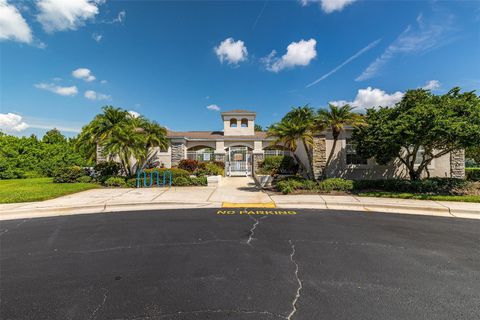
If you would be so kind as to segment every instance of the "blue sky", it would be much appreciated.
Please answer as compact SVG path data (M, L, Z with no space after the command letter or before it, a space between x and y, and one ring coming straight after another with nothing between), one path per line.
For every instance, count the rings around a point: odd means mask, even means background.
M22 1L0 0L0 129L14 135L42 134L49 128L57 127L66 135L73 136L99 112L103 105L112 105L139 113L173 130L221 130L219 111L240 108L257 110L257 122L265 126L277 121L293 106L308 104L317 108L324 107L330 102L339 104L351 103L361 110L367 107L395 104L408 88L426 87L441 95L455 85L467 90L480 89L480 1L364 1L360 0L212 2L116 1L94 0L50 0Z

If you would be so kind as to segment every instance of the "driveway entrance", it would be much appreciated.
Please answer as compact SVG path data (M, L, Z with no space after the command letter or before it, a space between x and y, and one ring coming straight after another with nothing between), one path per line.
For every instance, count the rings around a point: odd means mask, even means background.
M271 198L257 187L252 177L225 177L220 185L216 189L210 197L208 201L216 202L220 202L225 206L237 205L235 204L246 206L246 204L252 204L253 207L268 204L274 205Z

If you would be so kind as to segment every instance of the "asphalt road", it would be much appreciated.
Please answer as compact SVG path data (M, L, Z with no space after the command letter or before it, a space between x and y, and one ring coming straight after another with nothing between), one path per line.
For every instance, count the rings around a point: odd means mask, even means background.
M0 283L1 302L0 319L450 319L480 319L480 220L386 214L331 211L296 210L296 214L246 215L235 209L232 214L218 214L216 209L198 209L85 215L1 222Z

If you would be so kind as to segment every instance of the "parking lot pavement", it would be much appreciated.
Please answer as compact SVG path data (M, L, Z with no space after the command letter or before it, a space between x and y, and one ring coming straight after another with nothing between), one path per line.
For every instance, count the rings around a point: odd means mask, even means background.
M287 209L240 209L190 209L98 214L3 221L0 226L1 299L0 318L5 319L476 319L480 313L480 222L475 220L421 216L337 211L322 211Z

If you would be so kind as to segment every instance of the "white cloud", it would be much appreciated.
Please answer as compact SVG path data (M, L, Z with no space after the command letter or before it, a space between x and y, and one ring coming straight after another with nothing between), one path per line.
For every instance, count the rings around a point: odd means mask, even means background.
M124 9L117 14L117 17L111 20L105 20L101 22L107 24L123 23L125 21L126 17L126 12Z
M440 88L441 86L440 82L437 80L431 80L427 82L422 88L426 90L432 90L432 91Z
M13 5L8 3L7 0L0 0L0 40L12 40L27 43L31 43L33 39L31 30L23 17L17 8Z
M310 87L323 80L330 76L352 61L357 58L364 53L377 45L380 41L380 39L374 41L362 49L346 60L338 66L318 79L311 83L306 86L306 87Z
M17 114L9 113L5 113L7 114L0 113L0 130L2 130L6 132L10 132L14 131L17 132L22 131L29 127L29 125L25 122L23 120L22 116L21 116Z
M134 118L136 118L140 117L140 114L138 112L131 110L127 112Z
M45 90L50 91L59 95L66 96L75 96L78 92L78 90L76 86L65 87L54 85L56 84L48 83L41 83L33 85L37 88Z
M38 0L37 5L39 12L37 19L42 25L44 30L48 33L52 33L56 31L75 30L79 27L84 25L86 21L95 17L99 12L98 5L102 4L102 1L90 0Z
M422 14L417 17L417 26L415 27L408 26L399 36L394 42L389 45L385 51L364 70L362 74L358 76L355 80L360 81L366 80L375 77L388 62L395 57L402 54L405 55L415 53L423 53L437 48L451 41L450 32L451 34L451 29L452 17L448 17L436 23L425 24Z
M96 41L97 43L101 41L103 37L104 36L98 33L93 33L92 35L92 39Z
M85 98L92 100L110 100L111 98L111 96L96 92L92 90L87 90L84 94Z
M293 42L288 45L287 49L287 53L280 58L276 58L276 52L274 49L267 57L262 59L266 66L267 70L274 72L278 72L286 68L292 68L296 66L306 66L315 58L317 54L316 49L316 40L312 38L311 40L306 41L302 39L298 42Z
M220 111L220 107L218 105L212 104L210 106L209 104L206 108L209 110L214 111Z
M214 50L217 56L222 63L225 61L229 64L237 64L247 59L248 53L247 49L243 41L240 40L236 41L232 38L227 38L218 45Z
M92 71L86 68L78 68L72 72L72 74L75 78L82 79L88 82L90 82L96 79L96 77L90 72Z
M377 88L368 87L365 89L359 89L355 98L354 101L339 100L330 102L331 104L341 106L347 104L360 109L373 108L381 106L385 107L394 105L401 100L405 93L399 91L389 94L382 90Z
M109 82L106 80L101 80L100 83L102 84L106 84Z
M340 11L347 6L351 4L357 0L301 0L302 5L308 5L308 3L313 2L320 2L322 10L326 13L331 13L335 11Z

